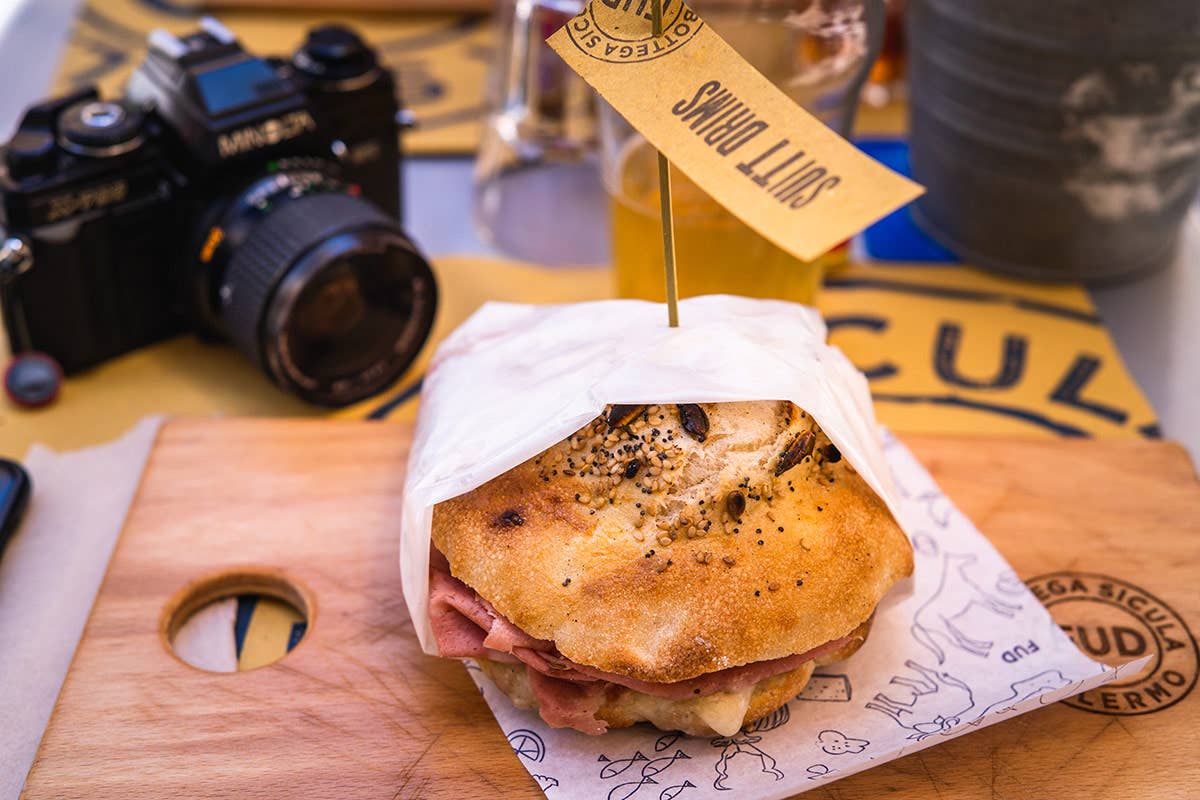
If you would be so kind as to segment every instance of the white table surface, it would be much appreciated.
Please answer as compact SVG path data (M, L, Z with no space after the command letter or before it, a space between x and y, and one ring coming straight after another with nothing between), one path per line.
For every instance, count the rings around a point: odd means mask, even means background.
M1195 461L1200 461L1200 202L1195 204L1186 222L1182 245L1173 264L1164 271L1134 283L1092 291L1093 297L1132 373L1159 414L1164 436L1184 443ZM0 0L0 130L7 139L25 105L43 96L50 83L79 0ZM405 162L406 220L410 234L428 254L498 254L477 236L471 221L471 162L464 158L420 158Z

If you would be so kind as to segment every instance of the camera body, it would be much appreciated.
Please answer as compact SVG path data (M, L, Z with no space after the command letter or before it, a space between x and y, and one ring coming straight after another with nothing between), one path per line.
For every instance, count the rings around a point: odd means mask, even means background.
M73 108L77 116L85 104L98 101L94 89L35 105L27 111L16 134L1 152L5 171L0 176L4 222L14 246L24 248L23 258L0 288L4 319L13 352L39 350L54 357L67 372L75 372L126 351L165 338L183 329L173 291L173 262L178 261L178 241L170 237L184 217L176 207L177 183L157 135L157 124L127 104L112 104L111 114L135 113L136 137L120 146L109 146L107 156L82 158L61 146L58 133L63 112Z
M394 78L356 34L334 25L313 30L290 61L247 54L228 30L207 17L197 32L178 38L159 30L150 35L148 56L130 77L122 99L103 101L92 88L29 107L11 141L0 149L0 188L7 239L0 254L0 302L13 351L39 350L55 358L69 374L190 328L209 338L232 339L271 375L271 335L261 327L281 300L256 296L277 292L309 249L325 247L327 260L308 269L321 271L330 259L360 259L343 269L342 288L326 290L322 315L354 311L360 316L344 324L366 324L373 298L346 306L347 292L360 291L363 249L394 261L401 258L418 295L435 291L429 267L397 228L400 209L398 105ZM420 324L405 333L407 346L424 342L437 294L414 304L412 298L396 299ZM316 401L337 405L367 388L362 381ZM349 237L341 251L330 251L327 240ZM290 379L272 374L285 388L304 391ZM313 226L322 228L324 239L308 243ZM343 297L341 309L329 310L329 298ZM238 324L242 312L263 317ZM388 303L394 288L382 290Z

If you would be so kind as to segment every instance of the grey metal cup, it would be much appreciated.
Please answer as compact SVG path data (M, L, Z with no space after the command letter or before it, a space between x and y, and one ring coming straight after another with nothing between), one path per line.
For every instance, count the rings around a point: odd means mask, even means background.
M912 174L929 189L914 207L914 218L935 238L978 266L1036 279L1109 283L1138 276L1167 265L1174 253L1183 219L1200 186L1200 1L1179 0L912 0L909 21L910 130Z

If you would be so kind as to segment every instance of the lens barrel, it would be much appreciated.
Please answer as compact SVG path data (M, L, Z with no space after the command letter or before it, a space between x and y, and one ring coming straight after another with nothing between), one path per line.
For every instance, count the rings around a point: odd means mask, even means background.
M431 330L437 303L436 283L430 267L393 220L359 197L340 192L320 192L293 199L265 215L231 256L219 287L220 312L227 334L234 344L280 386L315 404L342 407L376 393L395 381L412 362Z

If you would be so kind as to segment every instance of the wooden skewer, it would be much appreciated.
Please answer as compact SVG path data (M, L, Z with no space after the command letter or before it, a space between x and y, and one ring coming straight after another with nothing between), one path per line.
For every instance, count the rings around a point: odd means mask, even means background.
M657 152L660 195L660 212L663 242L666 291L669 327L679 327L677 303L678 299L671 193L670 170L668 159L661 153ZM662 0L652 0L652 32L655 37L661 36L663 27L662 12Z

